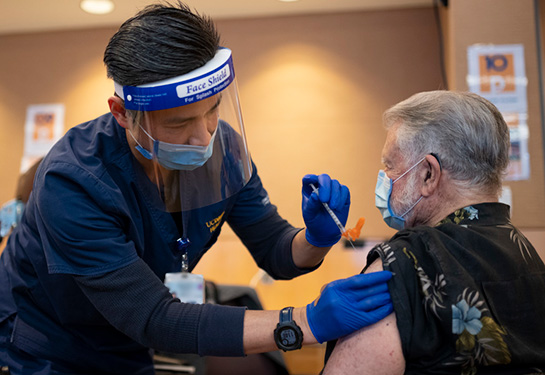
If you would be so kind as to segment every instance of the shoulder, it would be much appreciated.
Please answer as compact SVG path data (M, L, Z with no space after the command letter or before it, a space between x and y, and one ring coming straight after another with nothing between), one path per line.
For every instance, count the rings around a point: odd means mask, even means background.
M401 255L405 255L406 257L410 257L409 253L426 253L430 242L430 238L440 236L440 229L432 227L427 227L423 226L403 230L398 232L388 240L375 246L370 252L368 256L368 263L370 263L379 257L382 258L385 267L395 260Z
M37 169L33 189L37 203L45 203L49 200L63 198L64 205L78 203L69 201L68 197L90 197L95 201L118 201L121 193L129 188L132 166L131 153L115 119L110 115L105 115L98 118L70 129L48 153Z
M115 120L111 114L106 114L95 119L71 128L53 147L43 160L37 171L37 178L42 178L47 174L53 172L60 174L67 173L76 173L80 171L84 174L94 175L99 178L114 164L125 164L119 166L118 170L127 170L130 162L130 152L124 131Z
M325 375L348 374L361 374L384 375L403 374L405 369L405 361L396 313L394 312L374 324L339 339L327 360L323 373ZM379 271L383 269L381 262L375 261L366 269L366 273Z
M256 165L252 162L252 176L239 193L234 196L232 201L233 205L229 217L229 223L237 225L247 225L255 223L275 213L277 208L271 202L268 194L262 183L258 173Z
M83 169L92 170L114 163L130 153L124 130L116 121L112 115L108 113L90 121L78 125L68 130L66 134L56 143L45 158L43 162L44 167L56 165L65 165L70 164L78 166Z
M378 375L400 375L404 373L405 369L405 360L402 349L401 342L396 319L396 314L394 312L380 321L344 337L339 339L324 368L323 375L361 374Z
M377 260L381 262L384 269L393 272L396 276L390 283L399 295L400 299L405 300L419 298L418 290L427 289L427 285L435 285L435 291L442 297L445 288L444 275L452 267L448 265L452 259L453 237L445 233L441 227L416 227L406 230L400 231L388 241L378 245L370 251L367 261L368 265ZM416 304L415 300L410 304Z

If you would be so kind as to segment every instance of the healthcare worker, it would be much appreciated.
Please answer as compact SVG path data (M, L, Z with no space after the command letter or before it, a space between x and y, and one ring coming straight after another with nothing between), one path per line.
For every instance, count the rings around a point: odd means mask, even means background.
M19 225L13 231L0 261L0 364L9 366L12 374L154 374L150 349L204 355L237 356L265 351L299 349L301 345L331 340L383 319L392 309L386 283L392 274L385 272L334 281L325 288L317 300L303 307L271 311L250 311L243 308L202 303L203 279L190 271L216 241L223 224L228 223L250 251L257 264L276 279L289 279L316 269L329 250L340 238L338 228L321 205L326 202L344 224L351 204L348 189L326 175L304 176L302 207L306 229L296 229L280 217L262 185L256 169L249 156L238 98L231 50L220 47L218 35L211 20L192 13L184 4L151 5L124 23L110 41L103 56L109 76L114 81L115 95L108 99L110 113L70 129L43 160L36 174L34 188ZM318 186L319 193L312 192L309 183Z

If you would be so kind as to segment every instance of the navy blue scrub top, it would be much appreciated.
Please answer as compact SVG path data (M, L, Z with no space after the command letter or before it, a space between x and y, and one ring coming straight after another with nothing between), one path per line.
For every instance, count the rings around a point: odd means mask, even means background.
M175 247L179 234L171 214L164 211L155 187L147 178L129 148L124 130L109 113L96 119L72 128L53 148L40 165L35 178L34 190L27 205L21 222L11 235L0 263L0 322L17 313L21 335L17 344L30 353L52 353L56 356L91 363L97 359L115 361L134 361L134 357L121 358L113 352L139 350L141 354L147 350L112 328L79 289L71 275L101 275L129 265L141 257L162 282L165 273L180 271L180 254ZM253 176L241 192L219 203L192 212L187 235L192 241L188 251L191 270L202 256L216 241L222 226L227 221L238 235L247 227L271 215L277 215L275 206L271 203L253 164ZM277 255L277 259L285 259L270 265L270 258L253 255L259 266L278 278L289 278L308 272L297 268L291 260L291 249L286 249L286 253ZM100 356L93 358L93 351L100 352Z

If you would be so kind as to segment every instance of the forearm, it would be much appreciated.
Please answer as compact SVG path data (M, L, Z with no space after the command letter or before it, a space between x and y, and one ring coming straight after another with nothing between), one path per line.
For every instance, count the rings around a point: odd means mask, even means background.
M273 311L247 310L245 313L243 338L245 354L259 353L277 350L279 350L275 342L273 333L279 321L279 310ZM301 329L303 333L303 345L315 344L317 341L311 331L306 318L306 307L301 307L293 309L293 319Z
M100 313L115 328L142 345L169 352L192 353L203 355L243 356L242 338L242 330L244 319L244 307L190 304L180 303L178 299L173 299L168 290L143 261L139 260L133 264L100 276L75 276L75 281Z
M331 248L332 247L317 247L312 245L306 240L305 235L306 230L301 230L294 238L292 244L292 255L293 261L297 267L304 269L305 268L312 268L320 264Z

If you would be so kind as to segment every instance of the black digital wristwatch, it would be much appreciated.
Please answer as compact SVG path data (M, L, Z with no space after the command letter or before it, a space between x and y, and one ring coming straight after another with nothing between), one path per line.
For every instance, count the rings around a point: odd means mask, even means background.
M303 334L300 328L292 318L293 307L286 307L280 311L279 323L274 331L274 338L277 346L284 351L288 351L300 349L302 347L303 339Z

